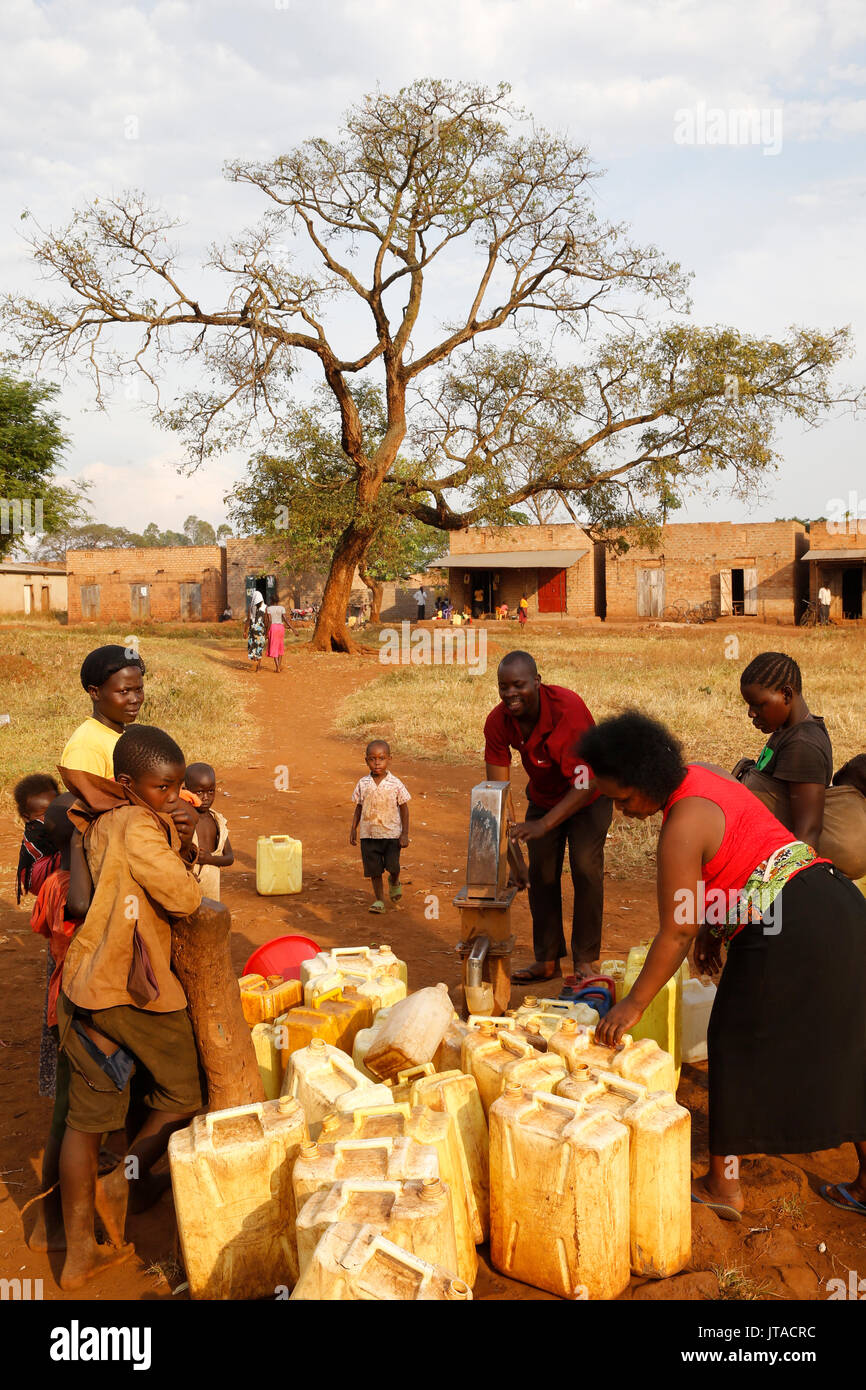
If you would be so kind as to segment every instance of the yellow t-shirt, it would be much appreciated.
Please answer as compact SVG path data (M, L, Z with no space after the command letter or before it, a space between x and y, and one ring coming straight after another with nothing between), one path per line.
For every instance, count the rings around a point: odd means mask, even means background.
M59 765L70 769L85 771L110 780L114 779L113 751L120 734L92 717L88 717L74 732L63 749Z

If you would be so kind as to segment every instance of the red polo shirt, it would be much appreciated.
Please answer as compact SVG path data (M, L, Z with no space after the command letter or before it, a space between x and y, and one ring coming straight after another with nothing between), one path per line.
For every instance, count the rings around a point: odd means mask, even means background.
M575 749L581 735L596 723L585 704L575 692L563 687L541 684L539 688L540 707L538 720L525 744L519 725L501 701L489 714L484 725L486 762L499 766L511 765L511 748L517 749L529 780L527 795L530 801L546 810L554 806L573 788L576 770L587 765L576 756Z

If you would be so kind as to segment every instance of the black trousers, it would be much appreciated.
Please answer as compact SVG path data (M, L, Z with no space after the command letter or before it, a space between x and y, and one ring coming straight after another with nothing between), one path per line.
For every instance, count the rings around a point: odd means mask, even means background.
M571 941L571 954L575 963L597 960L601 949L603 896L604 842L614 812L610 798L600 797L589 806L578 811L540 839L526 842L529 862L529 903L533 926L534 955L537 961L557 961L568 953L563 928L561 881L566 844L568 848L574 895ZM526 820L541 819L547 811L529 801Z

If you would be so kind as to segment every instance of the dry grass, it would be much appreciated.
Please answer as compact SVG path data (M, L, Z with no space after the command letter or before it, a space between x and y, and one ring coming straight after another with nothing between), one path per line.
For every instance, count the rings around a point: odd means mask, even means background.
M487 672L476 674L457 666L387 666L380 677L348 698L337 715L336 728L361 740L383 732L403 754L478 765L483 756L483 723L497 699L495 666L507 648L522 646L536 657L544 681L578 690L597 720L633 705L668 724L682 741L688 759L713 761L730 768L741 756L756 756L765 741L750 725L739 693L738 672L761 650L782 650L795 657L803 669L805 694L812 712L825 716L833 743L836 766L866 748L859 713L862 708L865 634L862 629L809 630L750 628L746 623L721 623L691 628L575 628L551 632L529 627L522 635L509 624L490 625ZM617 819L612 828L607 862L614 875L651 872L657 831L656 821L628 822ZM726 657L732 635L739 643L738 655Z
M86 653L103 644L125 641L130 628L69 629L46 621L6 623L0 629L0 713L9 713L12 724L0 726L0 809L9 816L15 813L10 790L22 776L38 770L54 774L64 744L77 725L90 713L90 703L79 683L79 669ZM190 760L207 760L218 766L236 760L236 732L243 718L242 688L203 648L201 638L239 641L232 623L210 629L135 628L146 667L146 698L140 720L165 728L179 743Z
M718 1281L719 1291L715 1298L720 1301L726 1300L745 1301L757 1301L772 1297L780 1297L773 1290L769 1282L755 1280L737 1268L726 1268L719 1266L712 1266L712 1272Z

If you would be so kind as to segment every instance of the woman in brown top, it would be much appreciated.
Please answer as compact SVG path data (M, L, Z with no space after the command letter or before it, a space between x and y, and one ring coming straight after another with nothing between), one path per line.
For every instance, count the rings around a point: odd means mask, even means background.
M757 729L770 735L754 766L755 770L779 784L778 790L786 796L773 812L797 838L817 849L823 825L825 793L831 782L833 771L832 747L823 719L810 712L802 693L802 678L799 666L790 656L776 652L763 652L743 670L740 681L741 694L748 707L749 717ZM741 779L749 786L746 774Z

